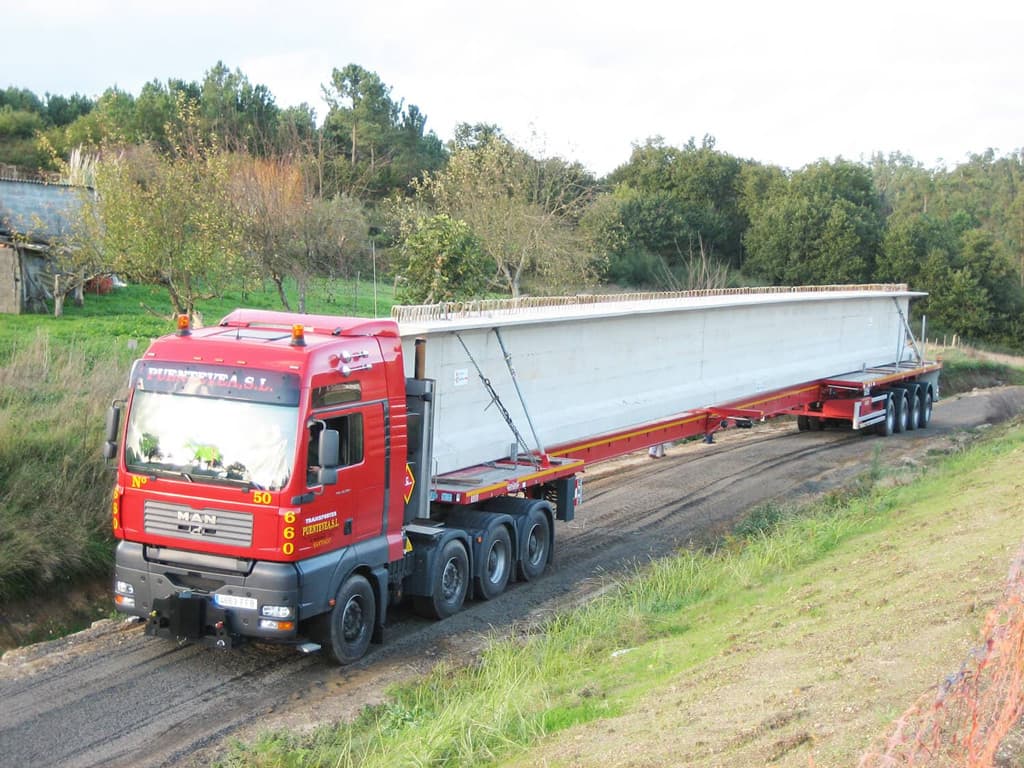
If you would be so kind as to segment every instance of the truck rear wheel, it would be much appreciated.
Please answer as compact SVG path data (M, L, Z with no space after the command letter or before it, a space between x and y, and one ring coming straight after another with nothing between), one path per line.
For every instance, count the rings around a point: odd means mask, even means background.
M365 655L372 637L376 615L376 606L373 591L367 579L361 575L355 573L344 582L337 593L335 606L331 611L318 618L315 639L319 640L329 659L341 665L353 663Z
M489 600L495 598L505 590L511 574L512 558L511 539L506 525L497 525L487 532L481 549L482 557L478 587L479 595L484 599Z
M433 590L431 596L419 596L414 599L415 611L426 618L443 619L457 613L463 605L467 592L470 578L469 561L466 549L459 541L451 540L444 545L435 562L432 577Z
M530 509L524 522L524 526L518 568L520 578L525 581L530 581L540 576L545 569L550 558L550 551L551 533L549 520L542 510L535 506Z

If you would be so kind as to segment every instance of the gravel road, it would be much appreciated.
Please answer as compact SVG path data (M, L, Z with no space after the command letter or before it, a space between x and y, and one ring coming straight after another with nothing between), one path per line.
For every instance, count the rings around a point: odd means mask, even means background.
M443 622L427 622L399 609L393 614L384 646L373 646L364 661L342 670L327 665L319 656L302 656L287 648L251 644L231 653L146 638L140 625L108 620L70 637L6 653L0 663L0 766L126 766L209 765L229 738L252 738L261 730L274 727L305 728L351 716L365 705L380 702L385 686L424 672L441 658L472 654L488 636L516 631L601 590L610 577L637 562L663 555L689 543L705 541L727 529L751 507L765 501L794 499L840 486L878 461L890 466L920 462L928 452L949 450L961 442L966 431L999 420L1024 407L1024 387L980 391L937 403L931 428L882 439L839 430L799 433L791 420L721 433L714 445L694 444L673 448L665 458L630 457L591 470L584 485L585 503L572 523L556 526L556 562L538 582L514 585L495 601L470 603L463 612Z

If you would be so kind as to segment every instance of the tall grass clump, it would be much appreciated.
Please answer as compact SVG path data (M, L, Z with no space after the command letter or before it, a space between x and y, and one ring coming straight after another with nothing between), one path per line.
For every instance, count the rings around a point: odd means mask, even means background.
M106 410L117 393L123 390L132 350L119 350L93 342L53 344L48 334L40 331L27 341L16 344L0 362L0 603L51 587L107 572L113 556L108 507L113 480L100 454Z

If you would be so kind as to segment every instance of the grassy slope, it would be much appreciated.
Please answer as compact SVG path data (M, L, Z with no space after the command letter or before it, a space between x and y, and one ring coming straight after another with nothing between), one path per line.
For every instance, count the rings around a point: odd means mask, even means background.
M954 348L945 350L937 350L939 354L928 359L942 359L944 364L940 385L943 395L966 392L976 388L985 388L1006 385L1024 385L1024 369L1020 366L1024 358L985 352L968 348Z
M1024 454L1024 426L950 460L915 484L828 502L812 515L783 521L770 535L756 531L713 554L690 553L662 563L614 592L520 640L494 643L476 666L461 670L439 669L421 683L393 691L387 704L366 711L357 722L310 736L269 735L253 748L238 748L228 761L237 765L474 765L498 762L515 766L794 765L849 765L919 693L957 669L971 645L985 609L995 601L1013 551L1024 536L1019 468Z

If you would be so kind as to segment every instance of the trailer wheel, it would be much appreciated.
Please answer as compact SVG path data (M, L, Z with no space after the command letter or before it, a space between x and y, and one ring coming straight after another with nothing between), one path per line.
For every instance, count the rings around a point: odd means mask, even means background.
M883 437L887 437L892 435L895 429L896 419L895 406L891 392L886 399L886 415L884 420L875 425L875 432Z
M415 611L426 618L441 619L446 618L458 612L464 603L470 579L469 561L466 549L459 541L450 540L444 546L435 562L435 569L432 577L433 589L431 596L414 598Z
M320 617L318 637L330 660L341 665L353 663L365 655L372 637L376 615L376 605L372 588L364 576L356 574L349 577L338 590L334 609Z
M918 426L923 429L928 427L932 416L933 404L933 396L931 388L926 386L922 386L919 393L921 403L919 411L919 419Z
M890 398L895 401L895 417L894 432L901 433L908 429L909 417L909 410L908 399L905 391L901 390L893 390L890 394Z
M481 571L478 581L478 590L481 597L487 600L495 598L505 590L511 574L512 558L511 539L506 525L495 525L486 535L481 549L482 555Z
M907 430L916 430L920 426L921 418L921 406L920 389L916 384L908 386L907 393L909 408L907 423Z
M550 554L550 524L546 515L539 509L535 507L530 509L525 522L525 534L523 538L518 565L518 570L520 578L525 581L530 581L540 576L546 568Z

